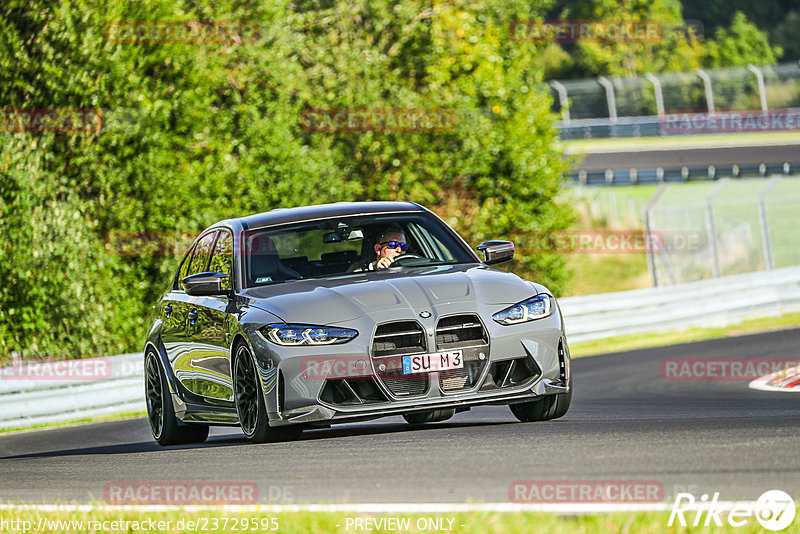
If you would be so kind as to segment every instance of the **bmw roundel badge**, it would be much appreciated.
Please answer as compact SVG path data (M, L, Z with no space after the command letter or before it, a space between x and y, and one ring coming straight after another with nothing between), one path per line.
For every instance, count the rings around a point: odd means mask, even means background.
M431 313L428 311L423 311L419 313L419 316L422 318L427 318L431 317Z

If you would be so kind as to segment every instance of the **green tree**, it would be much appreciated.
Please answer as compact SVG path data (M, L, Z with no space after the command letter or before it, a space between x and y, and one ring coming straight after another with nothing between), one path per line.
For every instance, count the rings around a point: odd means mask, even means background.
M631 76L647 72L661 72L699 68L704 46L698 36L686 31L681 13L681 3L677 0L579 0L575 2L559 2L554 9L560 10L557 16L562 19L614 22L637 21L656 25L660 30L656 38L630 42L616 41L580 41L574 45L564 45L572 50L573 62L565 73L573 77L614 76Z
M220 0L211 7L189 0L95 1L6 0L0 7L0 107L19 109L93 109L102 114L102 128L74 131L2 133L0 271L12 289L3 293L0 351L18 350L25 355L81 356L140 349L151 304L167 288L179 257L153 253L159 244L142 254L119 253L114 236L157 237L177 232L193 235L217 220L276 208L344 200L405 199L432 206L475 243L487 238L566 228L571 212L553 201L569 164L559 154L550 98L535 88L542 80L541 45L515 43L508 36L509 21L543 15L543 9L518 1L486 5L472 0L440 6L419 0L326 2ZM313 108L450 110L459 120L445 132L312 132L302 128L303 111ZM256 38L202 44L114 41L108 26L123 21L253 21L259 28ZM515 270L560 289L567 279L560 259L538 255L522 244Z
M766 34L749 21L744 13L736 12L729 28L717 28L715 35L715 39L708 42L704 64L708 67L717 67L740 66L751 64L763 65L768 64L774 64L783 51L778 47L774 47L770 45Z

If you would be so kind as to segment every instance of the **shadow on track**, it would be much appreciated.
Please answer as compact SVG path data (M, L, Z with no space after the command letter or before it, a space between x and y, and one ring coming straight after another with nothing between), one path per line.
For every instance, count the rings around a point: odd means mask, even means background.
M285 442L267 443L259 446L276 447L296 445L305 442L360 436L375 436L387 434L429 431L449 429L510 425L519 423L497 422L467 422L449 423L443 422L416 426L400 423L379 424L326 428L307 428L298 439ZM59 457L90 455L113 455L160 451L168 451L188 449L200 449L241 445L252 446L243 435L231 435L227 434L218 437L212 436L204 443L163 447L152 441L66 449L23 454L0 457L0 460L15 459ZM229 427L233 433L238 430L233 427Z

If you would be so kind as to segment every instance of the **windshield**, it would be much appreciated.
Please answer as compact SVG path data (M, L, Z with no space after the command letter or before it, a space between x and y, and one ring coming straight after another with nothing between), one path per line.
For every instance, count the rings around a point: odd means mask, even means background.
M247 231L244 238L246 286L251 287L299 279L318 278L375 270L386 267L407 267L476 262L475 257L436 219L425 214L393 214L389 215L354 216ZM390 258L381 262L381 257Z

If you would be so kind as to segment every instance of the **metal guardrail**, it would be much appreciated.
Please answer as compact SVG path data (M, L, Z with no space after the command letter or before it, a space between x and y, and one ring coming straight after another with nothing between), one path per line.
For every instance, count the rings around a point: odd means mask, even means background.
M111 365L110 376L101 380L86 379L76 380L60 380L50 379L22 380L15 377L15 368L4 368L0 374L0 429L56 423L84 418L145 410L143 359L141 352L121 355L95 359Z
M661 287L565 298L558 300L566 322L569 341L573 343L629 334L664 331L690 327L707 327L724 326L746 318L767 317L800 311L800 266L742 274Z
M777 176L797 176L800 172L800 157L797 161L754 165L722 165L663 167L647 167L616 169L611 169L592 171L580 170L572 173L569 178L573 184L588 185L627 185L694 182L699 181L713 181L722 178L769 178Z
M571 343L605 338L619 335L670 330L687 327L722 326L747 317L764 317L800 311L800 266L743 274L664 287L564 298L558 300L567 325L567 333ZM111 362L111 375L103 380L8 380L0 373L0 429L55 423L96 416L144 410L143 358L141 352L103 358Z
M569 121L560 120L556 123L560 139L565 140L611 138L668 136L662 130L662 119L658 116L644 116L642 117L619 117L614 120L608 118L580 119Z

